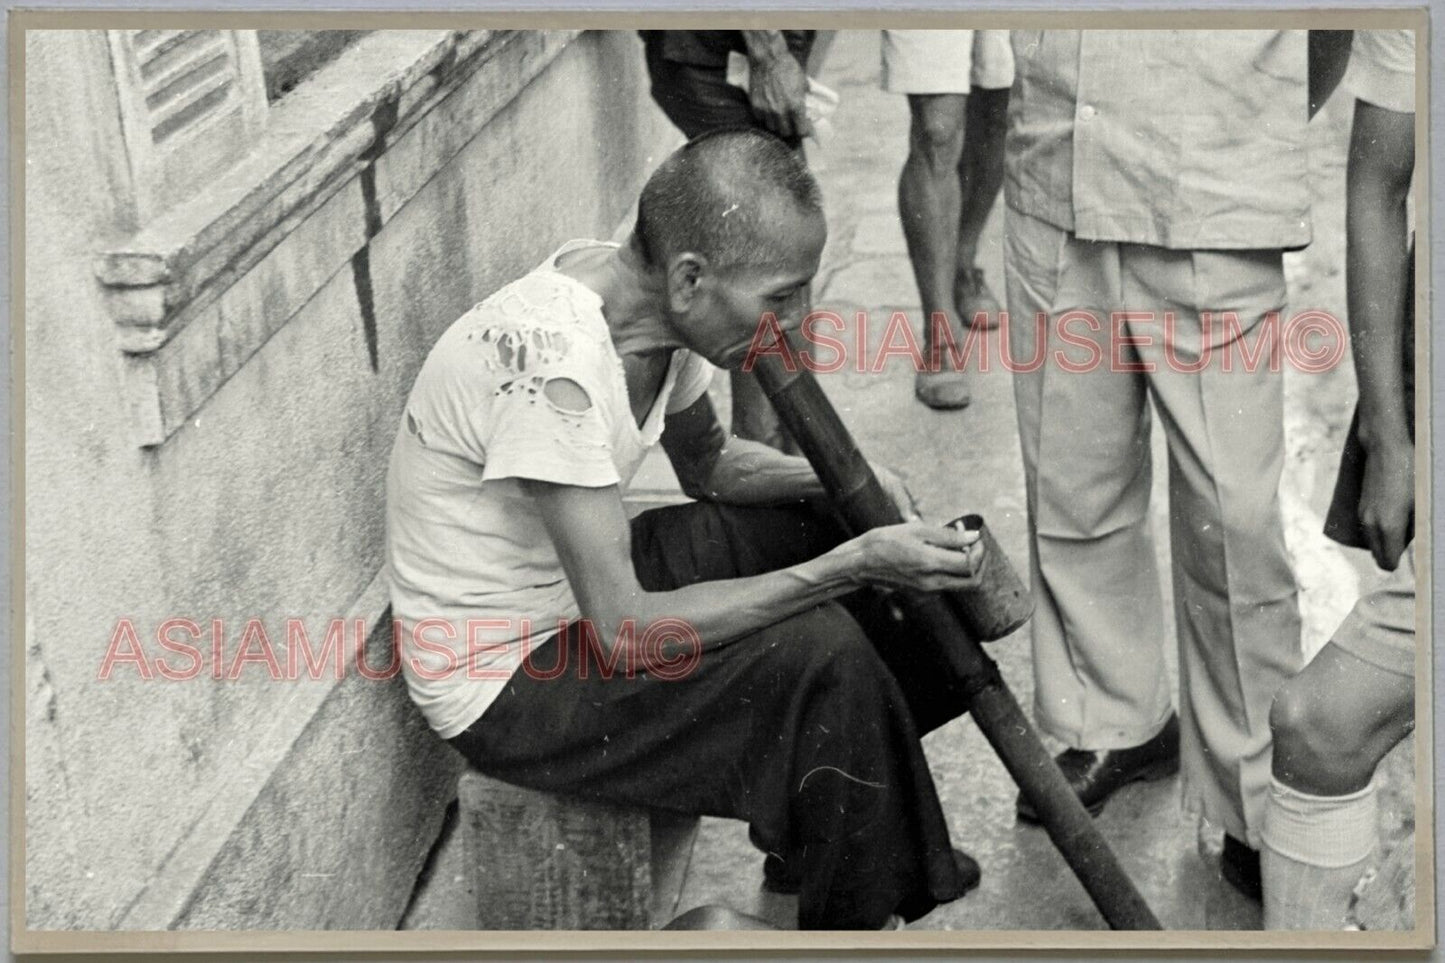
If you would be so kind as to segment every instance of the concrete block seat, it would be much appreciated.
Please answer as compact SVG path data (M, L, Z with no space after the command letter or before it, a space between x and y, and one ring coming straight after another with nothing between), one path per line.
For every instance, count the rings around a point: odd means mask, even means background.
M458 830L462 835L466 866L473 875L477 928L519 930L578 929L644 929L660 927L674 916L698 827L698 818L657 811L645 811L521 788L467 769L458 783Z

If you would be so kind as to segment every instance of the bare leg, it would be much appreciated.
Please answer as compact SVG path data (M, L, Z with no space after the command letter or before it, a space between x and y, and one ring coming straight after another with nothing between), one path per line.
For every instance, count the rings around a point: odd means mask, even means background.
M988 327L996 326L1000 304L982 281L982 274L976 266L980 238L1002 186L1004 175L1004 145L1009 89L976 88L968 97L964 142L968 147L962 153L958 169L961 197L954 293L956 306L965 324L971 323L974 315L981 311L989 315Z
M1275 778L1299 791L1321 796L1346 795L1367 787L1382 758L1414 728L1414 679L1379 668L1332 643L1327 645L1309 665L1280 689L1270 715L1274 742L1272 769Z
M933 316L939 312L954 320L956 312L952 290L958 254L958 229L962 199L957 169L964 149L964 125L968 96L959 94L908 95L911 118L909 153L899 180L899 211L906 242L921 301L925 358L931 356L933 345ZM916 390L921 400L933 407L946 408L963 407L969 400L965 373L950 371L920 375Z

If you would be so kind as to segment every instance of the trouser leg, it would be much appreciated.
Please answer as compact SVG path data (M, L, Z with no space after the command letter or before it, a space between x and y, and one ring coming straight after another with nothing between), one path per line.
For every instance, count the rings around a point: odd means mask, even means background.
M1271 370L1267 351L1253 372L1244 351L1268 335L1268 314L1284 309L1285 288L1280 251L1171 251L1151 246L1123 246L1123 302L1155 313L1154 319L1130 321L1140 359L1155 369L1146 375L1168 440L1170 509L1175 613L1180 654L1181 762L1186 806L1200 812L1234 836L1258 848L1270 766L1269 710L1275 692L1302 665L1296 585L1285 548L1278 489L1284 458L1282 373ZM1173 312L1173 327L1166 328L1164 311Z
M647 59L652 98L672 123L689 139L711 130L725 128L757 126L747 92L727 82L724 67L703 67L666 60L650 54Z
M1151 739L1167 722L1171 704L1165 661L1162 600L1149 512L1151 468L1146 384L1140 375L1113 370L1107 340L1110 315L1120 298L1118 245L1081 241L1050 224L1009 209L1005 245L1009 319L1006 343L1014 384L1029 511L1030 567L1036 610L1032 622L1036 720L1043 729L1073 747L1098 750L1134 746Z

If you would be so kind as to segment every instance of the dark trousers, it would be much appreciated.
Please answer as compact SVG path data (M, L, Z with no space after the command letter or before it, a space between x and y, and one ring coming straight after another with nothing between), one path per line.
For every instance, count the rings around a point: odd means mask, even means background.
M962 713L964 702L936 668L920 664L908 630L874 594L859 592L840 603L822 605L701 655L685 678L666 680L617 668L607 679L575 629L540 646L480 719L451 742L482 772L515 784L631 805L747 820L754 841L800 870L799 923L803 929L875 929L893 912L912 920L962 893L944 818L921 747L914 713L932 727ZM804 509L741 509L696 503L645 512L633 522L633 560L640 582L652 592L698 582L762 574L819 555L842 538L832 521Z
M689 138L720 128L761 128L753 112L747 91L727 83L725 66L709 67L667 60L649 50L647 60L652 98L672 123ZM795 136L784 141L795 150L801 147L801 138Z

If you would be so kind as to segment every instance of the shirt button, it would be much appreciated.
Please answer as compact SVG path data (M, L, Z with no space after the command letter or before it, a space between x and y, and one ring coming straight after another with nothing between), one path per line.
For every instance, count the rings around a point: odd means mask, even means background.
M1088 121L1094 118L1096 114L1096 110L1092 105L1086 104L1079 107L1079 118L1084 121Z

